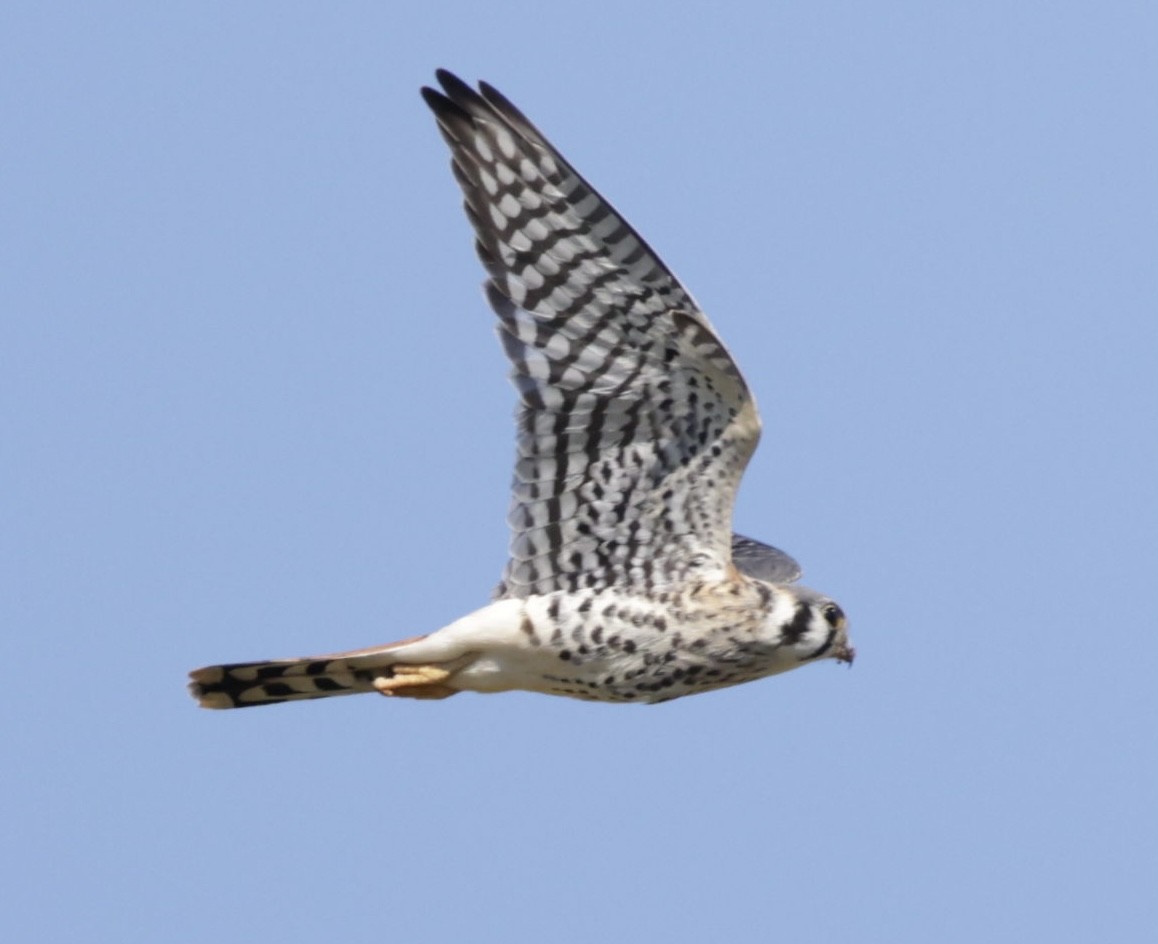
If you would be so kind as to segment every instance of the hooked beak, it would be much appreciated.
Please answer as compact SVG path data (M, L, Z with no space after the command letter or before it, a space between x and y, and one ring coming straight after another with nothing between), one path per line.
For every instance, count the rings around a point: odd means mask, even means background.
M854 661L856 653L855 649L847 643L846 643L837 648L834 658L839 662L848 664L851 667Z

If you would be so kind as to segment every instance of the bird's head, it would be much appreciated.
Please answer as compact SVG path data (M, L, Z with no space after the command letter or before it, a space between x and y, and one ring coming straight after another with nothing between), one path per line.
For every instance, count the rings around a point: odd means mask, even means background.
M776 587L774 600L765 623L765 636L788 661L798 664L832 658L851 665L855 656L855 651L849 642L846 618L843 611L835 601L815 591L796 585Z

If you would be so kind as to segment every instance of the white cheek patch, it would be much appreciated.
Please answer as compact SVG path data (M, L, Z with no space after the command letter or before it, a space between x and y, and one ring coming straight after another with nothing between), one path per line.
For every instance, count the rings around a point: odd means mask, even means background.
M773 606L768 617L768 626L773 627L782 627L791 622L797 610L798 602L794 594L789 591L781 589L776 591Z

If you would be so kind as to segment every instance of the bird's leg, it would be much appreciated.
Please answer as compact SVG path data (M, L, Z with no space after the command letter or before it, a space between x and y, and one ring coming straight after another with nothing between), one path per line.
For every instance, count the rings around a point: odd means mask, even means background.
M384 696L396 696L423 699L442 699L458 693L459 689L443 684L450 676L473 658L472 654L446 663L417 665L398 663L389 667L384 674L376 676L372 683L375 689Z

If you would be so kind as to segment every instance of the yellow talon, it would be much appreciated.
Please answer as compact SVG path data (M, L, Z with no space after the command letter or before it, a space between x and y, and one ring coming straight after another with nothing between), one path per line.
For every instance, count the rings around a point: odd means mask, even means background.
M458 690L442 684L452 674L452 670L436 665L409 665L400 663L390 667L390 675L380 675L373 679L373 687L384 696L399 696L423 699L441 699L456 694Z

